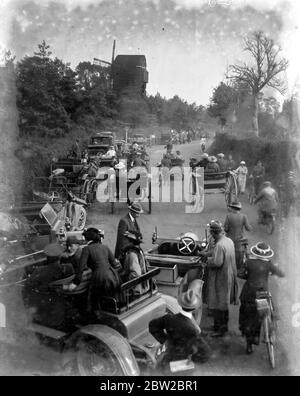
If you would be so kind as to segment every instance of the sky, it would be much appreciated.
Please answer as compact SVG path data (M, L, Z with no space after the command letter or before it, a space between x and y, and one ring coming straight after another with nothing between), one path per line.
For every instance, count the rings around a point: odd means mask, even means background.
M290 67L287 73L290 94L295 90L300 66L297 51L297 45L300 41L300 4L299 0L278 1L273 0L122 0L31 0L0 0L1 25L0 30L0 45L11 50L19 60L25 55L32 55L43 38L49 44L54 55L70 63L73 68L81 61L92 61L94 57L111 61L113 40L116 40L116 54L142 54L146 56L149 75L148 94L158 93L168 98L177 94L190 103L194 102L204 105L208 104L212 91L224 78L228 65L244 60L243 41L246 35L258 30L262 30L280 44L283 49L283 55L290 60Z

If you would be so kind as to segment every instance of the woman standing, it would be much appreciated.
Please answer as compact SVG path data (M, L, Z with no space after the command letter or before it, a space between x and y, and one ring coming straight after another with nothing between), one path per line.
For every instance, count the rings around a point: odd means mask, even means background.
M247 344L246 354L253 354L253 345L259 345L260 332L262 321L257 310L256 303L256 296L257 292L268 291L268 284L269 274L275 275L279 277L284 277L284 273L272 263L271 259L273 258L274 254L273 250L266 243L262 242L254 246L250 250L251 254L246 263L239 272L238 276L242 279L246 279L240 298L241 302L239 321L240 330L246 338Z
M248 172L248 168L246 167L246 163L243 161L241 161L240 166L236 170L235 172L237 175L238 184L239 194L244 194L246 189L246 185Z
M82 253L79 266L74 283L76 285L80 285L84 268L89 267L92 271L92 276L90 288L90 309L93 311L98 311L101 303L101 297L114 297L117 295L120 284L121 284L118 273L118 265L111 250L107 246L102 244L103 234L101 231L95 228L90 228L82 234L88 242L88 246L84 247Z

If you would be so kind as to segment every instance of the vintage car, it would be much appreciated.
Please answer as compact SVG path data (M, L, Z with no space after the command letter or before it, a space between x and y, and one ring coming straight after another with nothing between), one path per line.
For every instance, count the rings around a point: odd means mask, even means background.
M112 132L99 132L99 133L91 137L90 142L88 146L88 154L90 159L92 159L96 158L100 155L105 155L111 146L115 146L115 134Z
M39 291L31 285L31 278L34 270L39 269L46 265L46 259L42 252L18 258L1 269L0 278L0 303L6 315L5 319L6 327L0 330L0 342L11 342L16 343L34 334L40 342L59 352L61 369L67 375L100 376L115 376L120 375L135 376L147 373L155 368L156 361L155 357L158 345L148 331L148 325L151 320L170 312L176 313L181 311L176 299L159 293L153 280L160 271L156 268L152 269L142 276L122 284L120 292L115 298L103 298L101 302L101 310L97 314L87 315L88 288L91 275L89 270L85 271L82 283L72 292L65 290L64 286L72 282L74 274L58 281L49 283L47 290ZM149 288L140 296L134 297L132 291L138 284L149 282ZM39 304L41 304L41 314L39 315Z
M190 269L204 269L203 262L199 252L206 249L207 245L207 237L201 241L196 235L190 232L180 235L177 239L159 238L157 236L157 230L155 230L152 241L156 246L144 253L150 267L160 268L160 273L157 275L156 280L158 287L160 291L175 297L178 295L178 289L182 278Z

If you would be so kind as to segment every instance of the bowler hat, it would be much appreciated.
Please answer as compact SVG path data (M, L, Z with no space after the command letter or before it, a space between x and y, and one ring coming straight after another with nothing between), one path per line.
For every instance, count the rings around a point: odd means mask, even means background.
M62 246L57 243L51 243L53 244L49 244L45 247L44 252L45 253L47 257L52 258L57 258L61 257L64 252Z
M255 245L256 246L251 247L250 252L256 257L263 259L270 259L274 256L274 252L270 247L269 245L264 242L261 242Z
M140 204L138 203L133 203L128 206L129 210L133 212L138 214L142 214L143 212L143 210Z

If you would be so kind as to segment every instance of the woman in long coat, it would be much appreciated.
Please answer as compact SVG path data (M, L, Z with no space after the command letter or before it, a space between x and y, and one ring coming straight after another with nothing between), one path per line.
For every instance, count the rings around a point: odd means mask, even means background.
M116 297L118 293L121 282L118 273L118 265L111 250L105 245L102 244L102 237L98 230L94 228L90 228L84 233L85 239L89 242L88 246L84 247L82 253L79 266L74 283L78 285L81 281L84 268L89 267L92 271L92 276L90 288L90 309L93 311L98 310L101 303L101 297Z
M251 255L244 266L239 272L238 276L242 279L246 279L240 298L241 301L239 323L242 335L246 337L247 345L247 354L251 354L253 351L253 344L258 346L259 342L261 325L262 321L258 313L256 305L256 293L262 291L268 291L268 282L269 274L275 275L279 277L284 277L284 273L277 267L273 264L271 260L274 255L274 253L266 243L261 242L254 246L250 249Z

